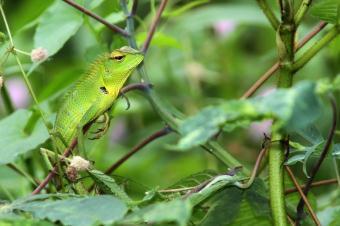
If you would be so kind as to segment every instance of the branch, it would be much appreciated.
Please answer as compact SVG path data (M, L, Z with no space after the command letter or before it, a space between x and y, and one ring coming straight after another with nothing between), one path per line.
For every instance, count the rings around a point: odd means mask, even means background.
M328 31L329 32L307 50L299 59L297 59L293 66L294 73L300 69L308 63L318 52L335 38L338 36L339 32L339 29L336 24L333 28Z
M111 166L105 171L105 174L110 174L115 170L133 155L143 148L145 146L153 141L170 133L171 131L171 129L167 126L161 129L162 130L157 131L148 137L131 149L131 151L129 152Z
M271 24L275 31L276 31L279 25L279 21L276 17L272 10L268 4L266 0L257 0L257 2L259 6L262 10L265 15Z
M162 2L161 2L155 17L151 25L149 32L148 32L146 40L141 50L144 53L146 53L148 49L154 34L157 26L158 24L164 9L168 1L169 0L162 0Z
M324 185L334 184L337 183L337 179L328 179L326 180L319 181L317 182L313 182L311 185L311 187L316 187ZM292 193L296 192L297 190L298 189L294 187L294 188L287 189L285 192L286 195ZM300 186L303 190L304 189L306 185L302 185Z
M279 64L277 61L273 66L260 77L247 91L243 94L241 98L244 99L251 97L273 74L279 69ZM322 30L327 24L326 22L320 22L317 26L313 28L311 32L306 35L303 39L299 41L298 45L297 45L295 50L296 52L299 50L310 40Z
M299 193L301 197L304 201L305 202L309 212L313 220L316 225L321 225L319 220L318 219L309 202L307 198L304 194L294 175L290 168L286 164L285 168L288 174L295 186Z
M326 156L331 146L333 138L334 137L337 123L337 110L336 101L334 97L330 95L330 100L332 108L332 118L333 116L331 128L328 135L325 145L317 162L313 167L310 174L310 178L307 180L305 188L304 187L303 191L306 197L307 196L310 189L313 181L320 167ZM305 203L303 199L300 199L299 204L298 202L297 210L296 225L299 225L302 218L304 203Z
M66 3L80 11L96 20L101 23L107 27L111 30L118 33L123 36L125 37L129 37L130 34L128 32L121 28L115 25L110 23L104 19L90 11L78 4L73 1L69 0L62 0Z

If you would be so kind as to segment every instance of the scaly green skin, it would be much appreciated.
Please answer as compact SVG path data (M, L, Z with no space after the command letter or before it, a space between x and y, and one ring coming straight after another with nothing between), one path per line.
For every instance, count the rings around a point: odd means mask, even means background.
M62 136L65 142L69 145L72 139L77 136L77 131L88 123L94 120L107 111L111 107L118 96L120 90L133 71L143 60L143 55L139 52L129 47L122 47L122 48L115 50L111 53L104 54L98 57L90 67L83 77L78 81L76 83L64 97L64 101L58 111L54 127L54 133ZM66 147L58 137L56 141L57 148L61 151Z

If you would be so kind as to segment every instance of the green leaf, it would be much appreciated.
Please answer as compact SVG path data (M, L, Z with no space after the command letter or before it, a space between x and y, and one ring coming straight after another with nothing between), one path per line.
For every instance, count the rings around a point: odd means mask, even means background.
M308 82L302 82L290 89L279 89L269 95L261 97L256 97L246 100L235 100L227 101L217 106L207 107L197 114L183 121L179 129L182 136L177 147L180 149L187 149L194 146L203 144L215 135L224 127L224 131L231 131L236 128L248 125L253 121L257 121L270 118L276 120L275 129L282 129L288 132L293 132L301 129L314 122L318 117L321 111L320 103L316 93L315 84Z
M242 190L237 188L233 187L231 188L225 189L214 196L212 203L213 203L209 210L207 214L200 225L205 226L212 226L219 225L221 226L228 225L233 222L234 218L236 217L239 212L243 194Z
M229 225L236 226L241 226L239 225L246 226L251 226L258 225L265 226L269 226L273 225L271 221L269 216L263 217L256 216L254 213L254 209L253 208L247 199L243 199L241 203L238 215L236 216L234 221Z
M177 41L177 39L166 34L160 32L156 32L151 42L152 45L160 48L165 47L171 47L180 49L181 48L181 44ZM139 46L143 44L145 41L147 37L147 32L139 32L136 37L137 43Z
M115 181L114 179L100 171L96 170L91 170L87 172L89 173L89 174L94 180L100 189L106 194L113 194L130 206L133 205L133 201L125 192Z
M69 40L78 30L83 22L82 14L78 11L65 3L61 1L57 1L49 7L42 15L40 18L40 22L36 30L34 37L34 48L42 47L47 49L49 57L53 55L61 49L68 39Z
M269 206L269 200L267 196L268 192L263 181L257 178L249 189L245 191L245 197L249 203L252 208L254 215L258 217L264 217L268 218L271 214Z
M1 145L0 154L0 165L10 163L14 161L18 156L22 155L44 143L49 137L48 132L41 120L35 121L29 120L33 117L31 112L27 110L18 110L6 118L5 118L0 121L0 147ZM29 123L29 126L26 125Z
M79 198L73 197L62 200L38 200L14 205L16 209L32 213L33 217L40 219L48 219L54 222L59 221L65 225L80 226L89 226L100 223L101 224L111 224L123 218L127 211L128 210L124 203L112 196L108 195L104 195L100 196L84 197Z
M311 14L316 17L320 18L320 19L325 21L329 23L335 24L339 24L340 12L340 4L339 0L323 0L313 6L311 10Z
M182 200L173 200L169 202L157 203L146 207L129 215L122 220L122 224L130 224L135 225L138 223L143 223L152 224L163 223L176 222L180 226L186 226L190 218L192 209L190 202Z

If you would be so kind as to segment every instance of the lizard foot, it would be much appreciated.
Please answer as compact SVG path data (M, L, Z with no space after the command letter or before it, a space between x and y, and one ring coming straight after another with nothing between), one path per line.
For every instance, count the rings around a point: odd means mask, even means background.
M93 140L101 138L107 131L110 125L110 120L109 116L107 112L106 112L96 120L96 123L101 124L103 124L103 126L95 131L89 133L94 134L94 136L87 139Z

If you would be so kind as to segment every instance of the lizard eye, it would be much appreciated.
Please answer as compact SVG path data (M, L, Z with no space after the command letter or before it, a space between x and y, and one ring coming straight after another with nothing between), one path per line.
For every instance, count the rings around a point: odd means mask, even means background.
M113 53L110 57L110 59L112 59L118 62L120 62L124 60L125 56L126 55L120 54L114 54L113 56Z

